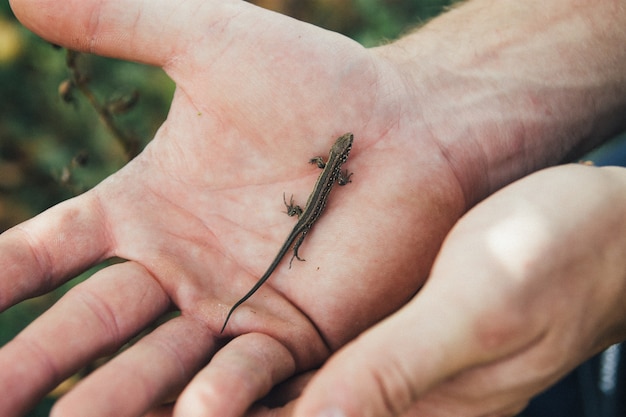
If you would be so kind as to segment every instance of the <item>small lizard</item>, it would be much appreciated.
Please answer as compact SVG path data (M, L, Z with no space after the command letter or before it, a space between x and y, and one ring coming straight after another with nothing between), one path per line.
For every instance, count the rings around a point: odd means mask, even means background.
M341 166L346 162L353 143L353 133L346 133L338 138L330 150L326 164L320 156L313 158L308 162L316 164L323 169L308 199L304 209L293 204L293 195L288 205L283 194L283 199L287 208L287 215L292 216L297 215L299 219L267 270L252 288L238 301L231 308L226 318L220 333L223 332L233 312L256 292L271 275L293 244L293 255L290 261L290 267L294 257L301 261L305 260L298 256L298 249L315 222L319 218L325 207L328 197L333 186L337 182L340 186L348 183L352 174L341 170Z

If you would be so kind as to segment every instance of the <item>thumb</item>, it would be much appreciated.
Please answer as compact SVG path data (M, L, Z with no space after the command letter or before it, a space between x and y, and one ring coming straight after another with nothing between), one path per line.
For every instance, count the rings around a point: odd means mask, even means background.
M429 296L425 287L419 296L397 313L363 334L332 357L329 361L312 380L304 392L296 407L295 415L299 417L328 417L397 416L407 409L419 396L430 388L476 359L470 354L477 351L468 347L469 329L466 316L455 314L460 309L442 308L440 303L429 302L438 298Z
M218 35L225 24L219 22L228 22L247 4L243 2L233 2L198 0L194 1L178 2L159 0L149 2L132 0L66 0L61 2L54 0L10 0L11 8L18 19L28 28L50 42L76 50L154 65L162 66L187 44L193 42L200 34L204 35L213 30ZM200 8L210 8L210 12L200 13Z

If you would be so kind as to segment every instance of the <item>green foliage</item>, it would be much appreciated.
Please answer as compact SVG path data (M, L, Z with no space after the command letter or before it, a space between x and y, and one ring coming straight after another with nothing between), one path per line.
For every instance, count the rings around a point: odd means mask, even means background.
M59 86L71 75L66 63L66 52L43 41L30 33L9 16L7 10L3 10L0 19L0 78L0 214L0 231L36 214L56 203L92 187L108 175L122 167L127 160L124 149L99 120L99 116L91 105L76 91L72 93L73 100L65 103L59 95ZM79 56L78 62L95 94L104 103L111 97L126 92L139 91L140 96L136 109L116 118L124 130L131 132L145 145L165 118L173 88L172 83L160 70L130 63L89 56Z
M379 44L383 41L397 38L401 33L418 26L429 19L441 13L443 9L455 1L429 0L411 1L395 0L353 0L363 19L363 24L351 36L367 47Z

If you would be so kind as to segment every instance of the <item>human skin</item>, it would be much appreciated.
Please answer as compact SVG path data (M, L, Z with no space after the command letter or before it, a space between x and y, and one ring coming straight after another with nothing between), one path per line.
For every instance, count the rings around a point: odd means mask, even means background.
M0 415L19 415L59 381L95 357L114 350L174 305L182 315L168 322L89 377L56 404L52 416L132 416L144 413L184 387L174 415L239 416L281 381L321 366L330 355L368 328L400 308L422 287L446 233L471 206L515 179L576 154L623 128L626 18L622 3L614 1L470 1L395 43L369 50L343 37L237 1L164 2L12 0L11 6L22 23L49 41L76 49L161 66L178 85L168 119L143 153L96 188L4 233L0 238L0 310L55 287L93 264L116 255L129 261L104 269L79 286L0 351L1 389L5 394ZM466 366L486 363L519 351L535 332L501 333L520 317L514 302L510 313L485 317L485 311L503 313L505 301L531 294L534 282L492 300L491 274L470 291L458 285L458 270L435 267L426 287L406 307L329 361L298 401L278 409L254 408L255 415L312 415L333 405L352 415L397 415L413 406L416 412L451 396L463 385ZM300 250L307 262L280 267L268 282L233 315L224 335L218 333L230 306L257 281L293 225L282 212L282 192L293 192L299 202L305 200L318 172L305 161L328 150L335 137L350 130L356 143L346 166L354 174L352 183L335 191L324 214ZM383 367L350 368L370 361L381 346L380 334L392 337L395 364L416 348L450 354L458 341L476 342L461 355L409 364L410 374L386 374ZM512 389L480 409L479 393L450 406L476 416L514 410L547 381L530 374L522 392ZM550 373L550 380L623 333L601 330ZM460 252L453 242L468 242L462 231L450 236L439 257ZM617 190L621 174L612 171L596 181ZM616 317L590 308L591 321ZM482 310L467 299L483 290ZM536 350L548 355L552 345L545 343ZM456 374L458 379L438 386Z
M318 416L321 410L341 408L348 415L453 417L458 416L509 416L521 411L530 398L551 385L591 355L626 338L626 308L623 302L626 286L625 233L626 229L626 169L568 165L540 171L516 182L478 204L457 223L444 242L425 286L415 298L397 313L361 335L358 339L334 355L309 384L295 412L296 416Z

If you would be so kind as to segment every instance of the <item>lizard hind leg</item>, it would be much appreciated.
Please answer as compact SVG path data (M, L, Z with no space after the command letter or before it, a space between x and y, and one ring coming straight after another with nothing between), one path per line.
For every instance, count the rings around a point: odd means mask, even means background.
M305 261L305 259L304 258L300 258L298 254L298 250L304 239L308 231L304 230L294 245L293 250L293 254L290 260L289 265L289 269L291 269L291 266L294 258L298 259L300 261Z

